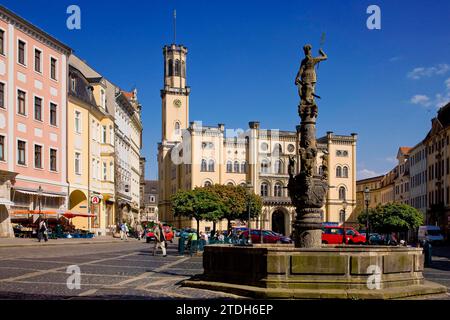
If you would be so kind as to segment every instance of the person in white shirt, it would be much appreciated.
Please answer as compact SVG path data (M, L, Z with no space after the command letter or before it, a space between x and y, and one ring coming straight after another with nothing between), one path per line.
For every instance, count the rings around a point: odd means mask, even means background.
M48 229L47 222L43 219L42 219L39 224L38 229L38 240L40 243L43 237L46 243L48 240Z

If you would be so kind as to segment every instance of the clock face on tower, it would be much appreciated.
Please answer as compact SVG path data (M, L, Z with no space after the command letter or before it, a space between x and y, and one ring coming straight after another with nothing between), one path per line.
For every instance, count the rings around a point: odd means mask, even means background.
M177 99L175 99L173 103L175 107L179 108L179 106L180 108L182 104L181 100Z

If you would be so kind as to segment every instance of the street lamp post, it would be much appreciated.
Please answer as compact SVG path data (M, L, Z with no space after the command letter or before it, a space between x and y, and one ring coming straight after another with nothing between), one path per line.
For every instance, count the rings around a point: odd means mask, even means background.
M38 202L39 218L41 215L41 198L43 190L41 186L40 185L37 191L38 197Z
M369 187L365 187L364 192L364 197L366 208L366 244L369 244L369 222L369 209L370 195L370 191Z
M346 244L346 231L345 227L346 219L346 211L348 204L346 200L343 200L342 206L343 206L342 212L343 218L343 244Z
M252 243L251 236L250 221L251 217L250 204L250 196L247 204L248 206L248 237L247 241L248 245L251 245ZM249 192L249 197L250 195L250 190L254 189L253 188L252 184L249 182L247 182L246 187Z

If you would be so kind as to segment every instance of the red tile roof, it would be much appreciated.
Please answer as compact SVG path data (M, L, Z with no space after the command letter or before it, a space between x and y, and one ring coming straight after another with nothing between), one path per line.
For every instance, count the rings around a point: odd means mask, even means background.
M406 155L410 153L409 152L413 149L410 147L400 147L400 151L404 154Z

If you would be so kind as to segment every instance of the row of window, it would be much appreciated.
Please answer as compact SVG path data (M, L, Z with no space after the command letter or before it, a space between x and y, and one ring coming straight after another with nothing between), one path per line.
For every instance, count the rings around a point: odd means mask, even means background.
M445 200L444 197L444 188L437 189L433 191L428 192L428 196L429 204L430 208L433 204L444 204L444 201L446 205L450 204L450 188L446 186L445 191Z
M419 173L411 177L411 187L413 188L421 185L427 182L427 177L426 170L424 171Z
M433 164L429 166L428 171L430 180L437 179L438 179L444 176L444 171L445 169L445 174L448 175L450 174L450 158L447 157L445 163L445 167L444 164L444 159Z
M404 182L406 183L402 183L396 186L395 187L395 194L398 195L405 192L409 192L409 182Z
M109 180L108 177L108 163L103 161L100 167L100 161L93 158L91 163L92 173L92 179L97 180L110 181L114 181L114 165L112 161L109 164ZM77 175L81 175L82 165L81 153L75 151L75 172Z
M445 145L450 145L450 140L449 136L446 136L446 138L443 137L443 138L433 142L433 143L428 146L428 154L432 154L432 153L440 151L441 149L445 147Z
M18 89L17 92L17 114L24 116L28 116L27 107L27 94L25 91ZM44 105L44 101L42 97L34 96L34 104L33 113L34 119L41 122L43 121ZM57 126L58 105L53 102L49 102L49 123L53 126ZM5 84L0 82L0 108L5 108Z
M227 161L226 168L226 172L229 173L247 173L247 165L245 161L244 160L241 164L237 161L235 161L233 165L232 161Z
M226 172L229 173L246 173L247 171L247 165L245 161L241 163L237 161L234 162L234 165L232 161L227 161L226 168ZM214 172L215 170L215 160L210 160L208 161L204 159L201 162L201 172Z
M26 41L18 39L17 46L17 62L26 67L28 63L27 58L27 45ZM37 48L34 48L34 71L41 74L43 73L43 51ZM49 65L50 67L50 78L57 81L57 65L58 60L54 57L50 57ZM0 29L0 54L5 56L5 31Z
M342 166L337 166L336 169L336 177L339 178L348 178L349 174L349 168L346 166L340 167Z
M275 160L273 169L272 173L277 174L282 174L284 173L283 166L283 162L280 160ZM261 168L260 172L263 173L270 173L270 171L269 169L271 166L269 161L264 159L264 160L261 161Z
M274 197L281 197L283 196L283 192L282 191L283 187L281 183L275 183L273 191L274 191L273 194ZM263 182L260 187L260 194L262 197L266 197L269 196L269 184L264 182Z
M22 140L17 140L17 164L25 166L28 165L27 152L27 142ZM38 144L34 144L34 168L39 169L44 169L44 147ZM57 149L49 148L49 170L57 172ZM0 161L5 161L6 157L5 152L5 136L0 135Z

